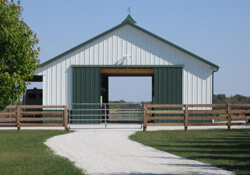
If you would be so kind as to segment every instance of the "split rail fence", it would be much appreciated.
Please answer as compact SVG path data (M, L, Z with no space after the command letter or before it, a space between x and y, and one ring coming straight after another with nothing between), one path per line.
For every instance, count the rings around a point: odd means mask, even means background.
M143 129L143 131L147 131L147 126L184 126L186 132L189 126L227 126L229 131L232 125L250 125L250 104L185 104L187 105L179 104L145 104L144 106Z
M68 106L66 105L10 105L12 106L7 106L5 110L2 112L0 112L0 127L15 127L19 130L23 127L65 127L66 132L68 129ZM57 117L58 115L63 116L61 117ZM39 117L36 116L41 116ZM42 116L47 116L45 117Z
M147 126L183 126L186 132L189 126L227 126L229 131L232 125L250 125L250 104L185 104L187 105L179 104L144 104L143 129L145 131L147 130ZM50 127L65 127L65 130L68 130L68 106L66 105L20 105L14 105L12 106L7 106L3 112L0 112L0 127L15 127L19 130L23 127L37 127L41 126ZM58 118L58 115L63 116ZM36 116L40 115L40 117Z

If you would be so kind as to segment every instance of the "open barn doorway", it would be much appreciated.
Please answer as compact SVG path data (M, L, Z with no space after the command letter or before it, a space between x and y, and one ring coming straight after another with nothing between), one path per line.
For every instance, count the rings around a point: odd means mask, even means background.
M142 123L142 111L143 107L142 102L151 103L153 98L153 77L154 69L148 68L108 68L110 69L102 69L101 73L101 101L105 106L105 115L108 116L108 123Z
M110 76L109 79L109 106L108 104L109 110L109 119L114 119L109 121L109 123L113 122L114 123L142 123L142 118L143 104L141 103L151 103L152 99L152 77L148 76L147 77L129 76L131 77L123 76L125 77L117 76L119 77Z
M149 102L149 103L153 101L154 91L154 69L150 68L102 68L101 73L101 102L104 103L108 103L116 101L120 101L122 100L126 102Z
M139 103L143 101L144 102L152 102L152 77L148 76L138 77L139 76L133 77L126 77L128 76L120 77L110 76L109 79L109 101L110 103L115 102L126 102Z

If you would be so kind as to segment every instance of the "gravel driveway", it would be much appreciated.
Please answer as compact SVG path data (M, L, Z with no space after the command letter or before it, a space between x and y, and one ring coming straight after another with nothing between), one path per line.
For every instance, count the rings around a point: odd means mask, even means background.
M182 158L165 152L159 151L132 141L128 139L128 136L141 129L91 129L76 129L76 132L51 138L47 140L45 144L51 148L58 155L68 158L75 163L76 166L81 168L87 172L87 174L106 175L140 175L144 174L149 175L176 174L200 174L204 175L213 174L234 174L206 164L195 161Z

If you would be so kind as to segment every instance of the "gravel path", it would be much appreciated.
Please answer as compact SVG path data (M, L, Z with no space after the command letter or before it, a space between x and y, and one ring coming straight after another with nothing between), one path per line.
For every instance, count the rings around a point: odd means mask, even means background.
M47 140L45 144L54 150L55 154L68 158L75 163L76 166L81 168L87 172L87 174L100 175L140 175L144 174L149 175L176 174L203 174L201 175L216 174L233 174L233 173L196 161L185 159L165 152L159 151L154 149L129 140L127 137L140 129L76 129L76 132L65 135L56 136Z

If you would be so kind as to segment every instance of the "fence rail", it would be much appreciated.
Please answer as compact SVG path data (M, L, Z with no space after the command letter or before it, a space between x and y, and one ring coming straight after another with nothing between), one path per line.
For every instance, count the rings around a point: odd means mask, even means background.
M147 126L184 126L186 132L189 126L228 126L229 131L232 125L250 125L249 120L250 122L250 104L145 104L144 107L143 127L143 131L147 131ZM167 122L172 121L169 123Z
M66 105L10 105L12 106L7 106L5 110L2 112L0 112L0 127L15 127L19 130L23 127L44 127L65 127L66 132L68 129L68 106ZM50 122L55 122L59 121L62 123L33 123L36 122L45 122L43 121ZM34 117L37 115L50 115L50 117ZM56 117L56 115L61 115L64 117L58 118ZM48 109L52 111L42 111L44 110L48 110ZM60 109L62 111L54 111ZM26 111L28 110L33 110L31 111Z
M104 121L106 126L107 122L114 121L142 121L141 117L143 113L143 130L146 131L148 126L183 126L186 132L189 126L227 126L228 130L230 130L231 126L240 125L250 125L250 104L144 104L142 112L140 109L108 109L107 105L112 106L113 104L94 104L100 106L96 109L86 108L87 107L81 108L71 109L70 117L69 121L95 121L97 122ZM5 110L0 113L0 127L15 127L19 130L23 127L35 127L40 126L53 127L61 126L65 127L65 130L68 130L68 105L13 105L11 106L7 106ZM58 119L57 115L64 116ZM38 115L42 116L44 117L35 117ZM49 122L55 122L53 123L47 123ZM102 108L99 107L102 105Z

